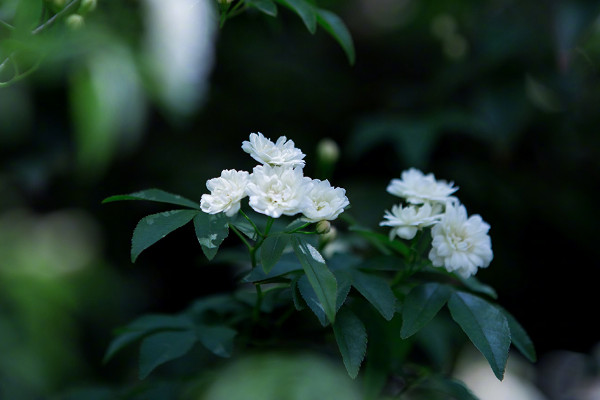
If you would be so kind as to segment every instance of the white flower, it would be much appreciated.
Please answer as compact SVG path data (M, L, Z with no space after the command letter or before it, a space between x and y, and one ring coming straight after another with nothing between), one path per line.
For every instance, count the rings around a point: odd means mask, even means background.
M306 194L306 201L302 210L305 220L311 222L318 222L324 220L334 220L343 212L345 207L349 205L349 201L345 195L345 189L341 188L335 188L331 186L328 180L320 181L322 180L314 179L308 183Z
M405 207L401 205L393 205L391 212L386 210L384 217L386 220L381 222L379 226L388 226L392 227L389 234L391 241L397 235L398 237L409 240L415 237L418 230L436 223L441 219L441 206L436 204L433 208L430 203L426 203L421 206L410 205Z
M402 172L401 179L393 179L387 187L387 191L393 195L404 198L410 203L417 204L421 204L427 202L437 202L444 203L449 200L456 200L451 194L458 190L458 187L454 187L452 182L448 183L442 180L437 182L433 174L424 175L421 171L413 168Z
M288 139L284 136L279 137L275 144L270 139L266 138L260 133L250 133L249 141L242 142L242 149L249 154L256 160L262 164L271 166L304 167L305 163L303 159L306 156L300 150L294 147L294 142Z
M281 215L293 215L301 212L309 178L304 178L301 168L272 167L268 165L261 165L254 168L253 172L250 176L250 181L247 186L246 190L249 197L249 204L255 211L278 219Z
M466 208L460 204L446 204L446 210L439 223L432 227L432 248L429 254L429 258L436 267L444 266L449 272L455 271L465 278L475 274L478 268L485 268L489 265L493 257L490 238L488 232L490 227L478 214L467 218Z
M246 186L249 180L249 173L245 171L237 171L233 170L223 170L220 177L211 179L207 181L206 186L211 193L202 195L201 200L201 208L204 213L215 214L221 212L225 212L227 216L233 216L240 210L240 202L246 195Z

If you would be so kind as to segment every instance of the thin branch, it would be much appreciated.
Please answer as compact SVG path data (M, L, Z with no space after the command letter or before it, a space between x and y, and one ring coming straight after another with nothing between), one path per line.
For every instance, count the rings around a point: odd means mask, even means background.
M15 27L12 25L2 20L0 20L0 25L8 30L12 31L15 30Z
M39 26L32 31L32 35L36 35L42 32L67 15L71 13L71 11L75 11L75 9L79 7L81 0L73 0L59 12L50 18L43 24Z

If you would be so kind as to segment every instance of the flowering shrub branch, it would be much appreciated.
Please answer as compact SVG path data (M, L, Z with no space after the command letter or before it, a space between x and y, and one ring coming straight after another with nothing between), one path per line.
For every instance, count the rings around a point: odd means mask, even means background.
M312 179L304 175L304 154L284 135L274 142L259 133L253 133L241 148L260 164L251 171L223 170L220 176L206 181L209 193L202 195L200 203L156 189L109 197L104 202L127 200L148 200L186 207L144 217L134 229L131 253L133 262L143 251L174 230L192 221L198 241L206 257L212 261L231 229L247 249L250 261L245 270L238 290L233 293L200 299L179 315L155 315L143 317L129 324L111 344L106 355L107 361L124 346L140 341L140 378L144 378L160 365L185 355L197 342L219 357L229 357L237 349L257 345L259 338L252 335L253 327L283 327L296 313L308 308L322 327L320 332L326 343L326 330L331 330L349 376L356 379L366 359L365 381L375 377L384 383L389 376L402 376L409 380L406 390L430 384L431 372L422 371L412 380L407 355L415 342L407 339L417 335L447 306L451 317L486 358L498 379L502 379L511 343L531 360L536 360L533 344L521 326L510 313L494 303L495 290L473 278L478 269L488 267L493 257L488 225L477 215L468 217L466 210L455 195L458 187L414 169L403 172L401 178L392 180L387 190L391 194L403 200L386 212L380 225L391 228L388 236L360 226L344 213L350 203L343 188L333 187L328 180ZM340 226L349 225L344 251L335 251L335 245L344 244L344 238L330 238L336 228L330 227L341 215L346 222ZM473 398L463 386L451 380L447 394L468 399ZM377 253L349 245L355 238L369 240ZM157 341L174 350L165 353L155 346ZM390 349L402 345L407 349L397 354ZM290 223L285 222L284 217L296 217ZM255 286L253 293L246 289L248 284Z

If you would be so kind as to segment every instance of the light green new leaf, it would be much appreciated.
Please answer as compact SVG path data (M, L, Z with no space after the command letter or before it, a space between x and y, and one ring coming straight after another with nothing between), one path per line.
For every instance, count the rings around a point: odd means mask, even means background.
M341 18L334 13L324 9L316 8L317 18L317 22L340 44L346 55L350 64L354 66L355 60L355 51L353 41L350 33Z
M194 225L197 238L207 259L212 260L217 253L220 245L229 234L229 219L224 213L214 214L208 214L200 211L194 218Z
M276 5L273 1L269 0L245 0L245 3L249 5L270 16L275 17L277 16L277 9Z
M528 335L525 330L516 319L513 315L503 308L498 306L498 307L502 312L507 319L510 330L512 342L515 346L529 361L533 362L537 362L537 357L534 345L532 341Z
M449 299L452 293L452 289L445 285L434 282L415 287L409 292L403 304L402 315L403 322L400 334L403 339L405 339L419 331L422 328L433 318Z
M290 241L290 235L286 234L276 234L266 238L263 243L261 247L261 262L264 272L268 274L276 263L278 262Z
M503 379L505 369L511 340L511 333L507 319L503 313L496 307L481 298L469 293L457 291L449 299L448 304L452 318L457 322L473 343L488 361L494 373L499 380Z
M186 354L193 346L197 340L197 338L193 331L167 331L156 333L147 337L141 342L140 353L139 378L142 379L146 378L155 368L164 363L180 357Z
M198 338L204 347L216 355L223 357L230 357L233 350L233 340L237 333L236 331L228 327L222 326L211 326L201 325L196 331Z
M193 325L192 321L188 318L184 316L178 316L158 314L151 314L140 317L133 321L121 330L117 337L112 340L107 350L103 360L104 363L108 362L116 353L126 346L157 330L184 330L191 329Z
M301 238L294 236L292 240L294 251L304 270L307 278L315 293L328 319L332 324L335 320L337 289L337 283L335 277L327 267L325 261L319 252L311 245L307 243Z
M364 325L358 317L348 309L343 309L338 315L333 327L334 335L340 351L342 355L343 361L349 375L352 379L356 378L366 353L367 343L367 333Z
M276 0L276 1L292 10L299 15L302 20L310 33L313 34L316 32L317 20L317 16L315 7L310 3L305 0Z
M132 239L131 256L132 262L135 262L140 253L170 233L186 224L194 218L197 214L202 212L192 210L173 210L147 216L141 219L134 230Z
M137 200L143 200L179 205L199 209L199 202L195 202L179 195L174 194L158 189L149 189L129 194L110 196L102 201L102 203L106 203L118 201Z
M387 281L379 276L364 273L358 270L351 271L352 285L376 308L385 319L389 321L393 318L396 308L395 309L396 298Z

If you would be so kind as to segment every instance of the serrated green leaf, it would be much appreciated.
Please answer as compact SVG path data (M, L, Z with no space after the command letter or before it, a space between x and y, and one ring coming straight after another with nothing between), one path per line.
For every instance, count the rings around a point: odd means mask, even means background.
M335 278L331 271L327 268L325 261L319 252L311 245L305 242L303 239L293 236L292 241L294 251L303 268L307 278L315 293L324 312L331 323L335 321L337 290L337 283Z
M244 281L249 282L258 282L282 276L295 271L302 271L303 269L302 265L294 253L287 253L282 255L278 261L269 272L267 275L262 268L253 268L248 275L244 277Z
M134 230L132 239L131 256L131 261L135 262L140 253L173 231L181 227L189 222L200 212L193 210L173 210L147 216L141 219Z
M156 333L146 337L141 344L140 351L139 379L145 379L154 369L160 365L185 355L193 346L197 340L197 338L193 331L169 331Z
M379 276L368 274L355 269L351 272L352 286L356 288L380 313L388 321L393 318L396 308L395 309L396 298L387 281Z
M511 340L511 334L507 319L503 313L496 307L481 298L469 293L457 291L449 299L448 304L452 318L456 321L476 347L485 357L488 361L494 373L499 380L503 379L505 369Z
M400 334L404 340L417 332L422 328L433 318L449 299L452 293L452 289L445 285L434 282L414 287L407 295L403 304L402 315L403 322Z
M322 325L325 326L329 323L323 307L316 295L315 291L310 284L306 275L302 275L297 282L297 286L305 302L317 317ZM337 312L343 304L351 288L351 281L348 275L342 272L338 273L333 272L337 282L336 311Z
M324 9L316 8L317 22L340 44L346 55L350 64L354 66L355 60L355 51L353 41L350 33L341 18L334 13Z
M151 201L179 205L199 209L199 202L195 202L179 195L174 194L158 189L150 189L123 195L117 195L111 196L103 200L102 203L106 203L118 201L139 200Z
M268 236L264 241L260 249L261 253L261 262L263 270L268 274L281 257L290 240L290 234L274 234L276 235Z
M229 234L229 223L230 219L223 213L215 214L208 214L200 211L194 218L194 225L196 234L198 241L201 246L204 253L208 260L212 260L217 253L220 245Z
M505 309L498 306L498 307L502 312L507 319L510 330L512 342L515 346L529 361L533 362L537 362L537 357L534 345L532 341L525 330L516 319L516 318Z
M192 328L193 324L191 320L184 316L177 316L158 314L150 314L138 318L123 328L119 330L120 332L111 342L105 354L103 361L105 363L109 361L116 353L126 346L149 334L158 330L187 330Z
M315 8L313 5L305 0L275 0L279 3L287 7L299 15L305 25L310 33L313 34L316 32L317 20L317 16Z
M245 0L246 4L257 9L263 13L273 17L277 17L277 9L276 5L273 1L269 0Z
M361 364L366 354L367 342L367 333L364 325L358 317L348 309L342 309L339 313L333 327L334 335L343 359L344 364L350 377L354 380L358 374Z
M227 358L231 356L233 349L233 340L237 333L235 330L225 326L211 326L203 325L197 328L197 336L204 347L216 355Z

